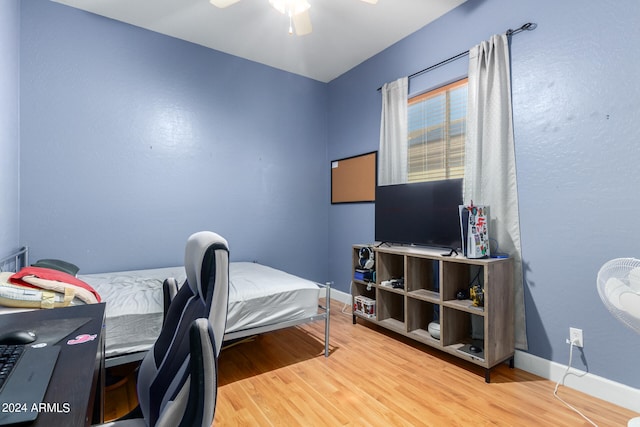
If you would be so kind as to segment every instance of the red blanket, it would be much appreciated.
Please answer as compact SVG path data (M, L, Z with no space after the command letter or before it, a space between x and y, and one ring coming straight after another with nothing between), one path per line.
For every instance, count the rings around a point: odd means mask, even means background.
M33 267L24 267L18 272L12 275L9 279L10 282L24 286L35 288L37 287L21 279L27 276L34 276L42 279L58 281L58 282L67 283L85 289L94 294L98 302L102 302L100 296L95 289L94 289L88 284L67 273L53 269L31 266Z

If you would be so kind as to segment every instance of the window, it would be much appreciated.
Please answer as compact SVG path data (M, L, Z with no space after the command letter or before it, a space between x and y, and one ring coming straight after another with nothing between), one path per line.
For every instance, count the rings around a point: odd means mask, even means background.
M467 78L413 97L408 102L408 182L434 181L438 180L464 178L464 145L466 130L467 96Z

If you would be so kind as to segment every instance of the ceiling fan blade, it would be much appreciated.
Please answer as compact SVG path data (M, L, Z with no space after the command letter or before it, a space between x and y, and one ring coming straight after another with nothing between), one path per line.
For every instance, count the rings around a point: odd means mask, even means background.
M312 32L312 26L308 8L307 10L292 16L292 18L296 33L296 35L300 36L308 34Z
M210 3L219 8L225 8L234 4L240 1L241 0L210 0Z
M378 0L362 0L360 1L364 1L364 2L372 4L376 4Z

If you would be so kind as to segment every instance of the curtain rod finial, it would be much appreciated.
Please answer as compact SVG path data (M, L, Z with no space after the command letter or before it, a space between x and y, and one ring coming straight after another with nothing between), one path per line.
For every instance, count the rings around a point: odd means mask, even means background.
M529 22L523 25L519 28L515 30L511 29L507 30L506 34L507 36L511 36L518 33L526 30L529 31L535 30L537 28L537 24Z

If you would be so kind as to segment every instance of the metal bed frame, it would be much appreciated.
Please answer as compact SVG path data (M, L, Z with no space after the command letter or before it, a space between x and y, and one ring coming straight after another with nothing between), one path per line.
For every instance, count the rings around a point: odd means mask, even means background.
M11 271L16 272L29 264L29 260L28 247L23 247L18 250L10 255L0 259L0 271Z
M325 324L324 339L324 356L328 357L330 353L329 347L330 325L330 295L331 287L329 282L324 285L316 284L326 290L326 305L318 304L319 313L306 318L299 319L268 325L246 329L229 333L225 333L223 343L224 350L224 343L251 337L270 332L291 327L299 326L317 321L324 320ZM136 352L113 356L106 359L105 364L106 368L141 361L148 351L139 351Z
M330 322L330 304L331 282L328 282L323 285L321 284L317 284L319 287L324 288L326 292L325 299L326 305L319 304L318 308L321 312L307 318L283 322L271 325L246 329L229 333L225 333L224 337L224 341L227 341L239 339L277 330L309 323L324 319L325 323L324 353L325 357L329 357L329 344Z
M306 318L282 322L275 324L246 329L229 333L225 333L224 338L225 342L246 338L277 330L306 324L322 320L325 322L324 341L324 356L328 357L330 353L329 348L330 326L330 310L331 282L324 283L324 285L317 283L318 286L325 289L325 305L318 304L319 313ZM12 254L0 259L0 271L12 271L17 272L22 268L29 265L29 252L28 247L23 247ZM132 362L141 361L144 357L147 351L142 351L107 358L105 366L110 367Z

